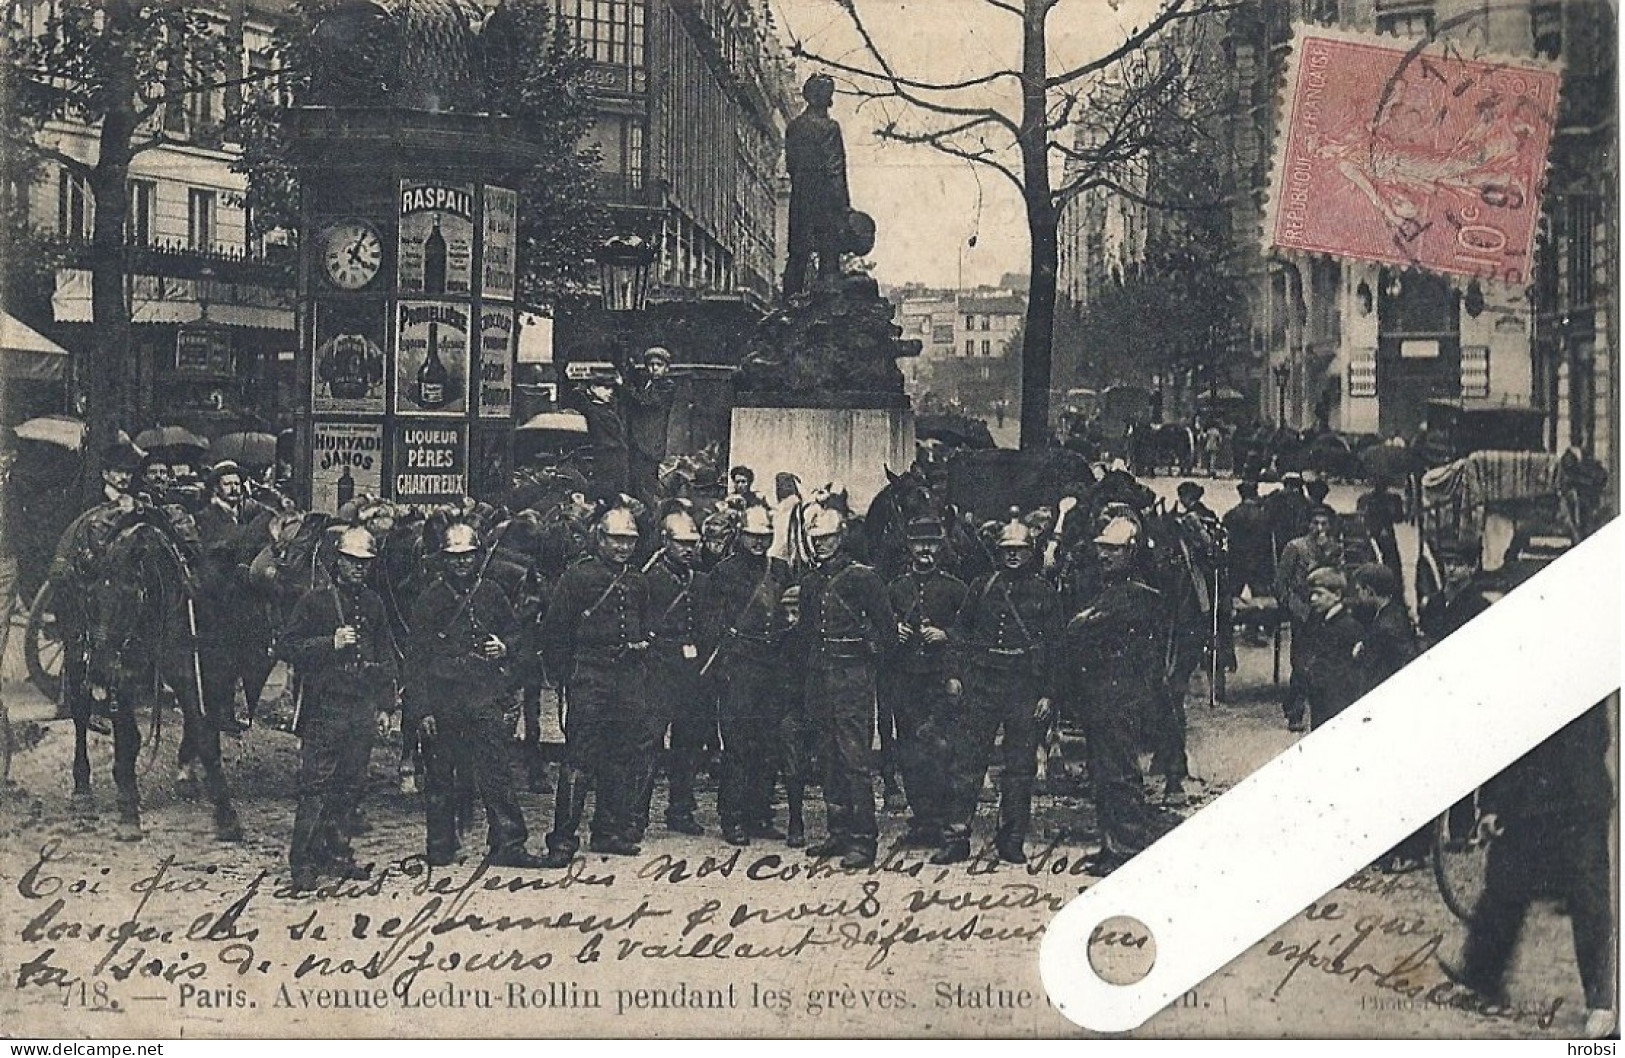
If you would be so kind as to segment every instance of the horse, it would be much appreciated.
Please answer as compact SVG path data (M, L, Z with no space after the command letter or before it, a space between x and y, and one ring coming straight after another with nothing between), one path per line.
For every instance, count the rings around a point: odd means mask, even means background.
M906 531L909 522L923 517L944 520L945 505L917 463L899 474L886 467L887 483L871 502L861 527L863 549L869 562L888 581L904 572L909 565Z
M85 600L87 619L86 692L69 697L75 729L74 802L88 810L91 787L88 741L93 692L100 690L112 719L114 743L113 772L119 807L119 841L141 840L140 802L135 765L142 741L134 713L138 704L149 704L154 711L154 731L158 730L161 688L172 690L183 713L183 740L202 760L205 789L212 804L215 836L220 841L240 841L244 833L232 804L221 761L219 737L203 715L193 579L184 530L161 516L145 516L117 532L100 558Z

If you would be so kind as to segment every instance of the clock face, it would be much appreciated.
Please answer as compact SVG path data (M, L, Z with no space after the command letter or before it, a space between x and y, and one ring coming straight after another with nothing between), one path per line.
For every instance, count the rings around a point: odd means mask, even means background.
M345 220L337 223L324 230L320 247L323 269L327 278L335 287L345 290L358 290L368 285L380 271L383 258L382 241L376 229L366 222L358 220Z

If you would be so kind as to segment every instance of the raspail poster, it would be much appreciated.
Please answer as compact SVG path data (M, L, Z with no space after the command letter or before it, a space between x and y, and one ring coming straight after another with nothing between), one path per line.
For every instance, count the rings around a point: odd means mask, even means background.
M400 184L398 252L398 290L402 295L465 296L470 293L473 255L474 194L473 184L405 179Z
M317 414L357 414L382 415L385 410L386 357L385 344L387 308L379 299L329 298L315 302L315 346L312 361L312 411Z
M510 307L489 306L482 310L480 324L480 349L477 386L478 414L480 418L501 419L510 418L513 413L513 377L516 334L514 310Z
M463 424L424 422L398 422L394 426L392 452L393 498L399 502L425 507L447 503L457 503L468 491L467 426Z
M312 427L312 510L332 514L357 496L382 496L383 452L383 425L379 423L318 422Z
M447 302L402 301L397 304L395 394L394 409L397 414L422 415L461 415L466 411L469 385L470 308L467 304Z
M514 190L486 184L483 189L482 236L482 281L481 294L484 299L511 301L515 297L517 258L518 195Z

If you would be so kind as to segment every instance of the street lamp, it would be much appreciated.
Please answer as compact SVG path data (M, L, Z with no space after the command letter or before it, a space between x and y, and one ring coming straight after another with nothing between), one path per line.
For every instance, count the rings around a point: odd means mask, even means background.
M1291 365L1283 361L1273 367L1272 372L1277 391L1277 418L1278 428L1284 428L1286 423L1285 409L1286 405L1286 395L1291 373Z
M640 311L646 306L651 268L656 257L656 243L652 240L636 234L613 236L605 242L598 254L602 305L605 310L616 312Z

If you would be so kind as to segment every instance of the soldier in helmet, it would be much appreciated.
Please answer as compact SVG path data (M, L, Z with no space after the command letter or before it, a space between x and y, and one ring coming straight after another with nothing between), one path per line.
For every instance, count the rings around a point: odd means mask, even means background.
M704 670L717 686L720 725L724 754L717 806L725 840L734 845L748 845L753 837L772 835L772 797L776 770L783 764L789 808L789 841L794 845L804 844L803 789L800 756L782 736L788 712L781 644L787 628L778 603L792 580L787 563L768 557L774 534L769 509L754 505L741 514L735 550L710 575L708 607L712 649Z
M1051 658L1060 617L1059 594L1039 571L1032 529L1013 515L996 540L999 568L977 579L969 588L950 637L963 676L949 681L949 693L965 697L952 740L952 787L942 845L931 861L940 865L968 860L978 796L999 732L1003 731L999 813L994 845L1000 858L1010 863L1025 863L1024 841L1030 823L1032 791L1040 726L1048 721L1053 693Z
M342 878L364 878L367 872L354 864L345 827L363 792L377 713L394 708L398 682L396 647L381 598L365 584L377 554L374 538L364 527L349 527L338 536L331 585L307 592L295 607L278 640L278 653L297 669L303 685L298 727L302 743L297 809L289 853L293 889L309 890L324 871Z
M697 570L701 534L690 514L676 510L661 521L661 547L645 568L649 600L649 708L645 714L638 753L643 768L635 814L634 841L647 826L659 757L670 728L670 751L666 761L669 792L665 823L670 830L697 836L705 831L696 820L695 781L708 736L717 726L711 700L703 693L700 675L707 575Z
M1146 804L1137 751L1138 719L1150 713L1162 690L1163 657L1158 635L1162 612L1160 593L1138 580L1134 566L1141 532L1135 522L1119 516L1106 523L1094 540L1100 568L1100 585L1092 600L1067 622L1068 656L1079 669L1082 713L1087 741L1088 771L1102 838L1102 850L1090 863L1095 873L1108 873L1143 849L1157 834L1158 819Z
M556 791L554 826L547 838L549 865L566 867L579 848L578 834L589 784L596 791L590 850L615 855L637 855L641 850L635 839L635 806L645 766L640 754L640 732L647 723L649 589L646 577L631 563L641 536L632 510L617 506L604 513L593 529L592 553L570 566L561 578L540 632L550 671L563 674L567 705L564 725L567 756Z
M732 553L740 519L738 512L725 508L720 508L708 515L701 524L702 539L698 557L697 568L706 573L712 572Z
M435 866L453 862L459 849L456 819L458 777L471 784L485 807L489 825L489 862L497 866L528 868L546 865L525 849L528 834L509 766L505 700L511 693L506 666L517 631L517 618L505 592L484 576L478 530L466 522L454 521L445 529L440 549L441 571L416 599L410 619L414 691L406 701L413 707L415 726L425 746L425 795L428 859Z
M849 869L873 866L878 836L870 742L875 726L875 686L877 661L895 644L897 623L884 582L871 567L854 562L843 550L845 527L840 511L811 504L805 510L805 525L814 564L804 577L794 601L799 611L795 630L807 660L805 693L808 717L818 736L824 771L823 791L828 815L828 838L807 850L812 855L841 857L841 865Z
M896 725L896 749L911 812L911 822L902 842L907 845L936 848L941 844L944 806L948 793L950 713L947 693L949 633L966 595L966 584L940 567L940 557L947 540L944 525L935 518L912 519L905 528L911 568L890 583L890 603L898 616L897 647L892 662L881 675L880 692Z

